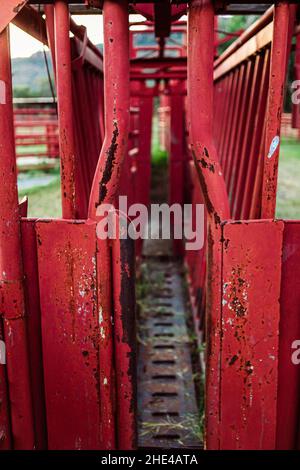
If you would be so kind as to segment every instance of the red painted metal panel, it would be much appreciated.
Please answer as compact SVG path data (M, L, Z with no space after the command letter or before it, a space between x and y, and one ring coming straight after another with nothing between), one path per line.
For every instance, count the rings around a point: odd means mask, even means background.
M279 331L281 266L282 246L284 224L280 221L276 222L263 220L259 221L223 224L223 266L222 279L223 287L222 310L222 322L220 412L220 449L274 449L276 445L276 431Z
M100 396L101 398L99 343L101 339L99 323L99 307L97 299L97 268L95 224L88 224L62 220L40 221L36 223L38 251L38 259L42 328L43 353L49 449L102 449L107 436L101 435Z

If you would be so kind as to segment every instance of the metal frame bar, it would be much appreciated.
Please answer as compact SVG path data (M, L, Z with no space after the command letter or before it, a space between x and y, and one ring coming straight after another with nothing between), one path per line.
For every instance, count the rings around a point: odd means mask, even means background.
M273 29L274 28L271 56L271 63L266 123L266 130L264 154L264 163L261 218L275 218L278 165L280 145L280 135L281 117L283 101L283 93L285 85L287 62L287 56L289 33L289 6L287 2L283 2L275 6Z
M66 219L74 219L76 215L75 182L75 152L73 122L73 105L72 94L71 51L69 34L70 26L70 21L68 5L64 0L56 0L54 7L55 37L56 78L57 89L58 107L59 137L61 172L62 217Z
M129 40L128 13L124 14L125 8L127 9L127 2L122 0L118 6L113 2L107 0L104 5L103 13L104 17L104 77L105 137L94 178L90 196L89 209L89 218L95 218L98 205L105 203L113 203L117 191L121 168L125 157L128 136L129 122Z
M1 248L0 267L1 305L1 317L3 318L5 345L6 345L8 386L13 443L15 449L35 449L35 441L33 411L31 391L29 358L27 339L27 324L24 299L22 258L20 240L20 218L18 202L16 162L14 134L12 95L12 84L8 27L0 33L0 85L1 89L0 96L0 158L2 181L0 187L0 244Z

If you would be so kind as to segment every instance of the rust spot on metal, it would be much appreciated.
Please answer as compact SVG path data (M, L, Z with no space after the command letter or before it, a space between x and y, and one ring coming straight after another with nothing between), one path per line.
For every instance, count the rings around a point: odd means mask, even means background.
M215 171L214 166L211 164L206 162L204 158L198 160L196 154L194 150L192 150L192 154L196 169L201 188L202 193L204 198L207 210L210 216L212 216L216 226L221 225L221 219L214 207L209 195L205 179L200 168L199 161L202 167L207 168L214 173ZM204 154L208 153L207 149L204 147Z
M212 203L209 197L207 188L204 176L203 175L201 170L200 170L198 162L197 157L194 150L192 150L192 154L195 164L200 184L204 199L205 199L207 209L210 214L214 213L214 208Z
M221 220L219 216L215 210L213 215L214 215L215 224L217 225L220 225L221 224Z
M113 169L115 162L115 156L118 146L117 139L119 135L118 125L116 121L114 121L114 127L113 134L110 146L106 153L107 158L106 160L105 167L102 178L99 184L99 204L103 203L104 200L107 194L107 184L110 180L112 176Z
M211 163L209 163L203 158L197 161L201 164L201 166L206 169L207 169L213 173L215 172L215 169L213 164Z
M250 361L248 359L245 364L245 370L247 375L251 375L253 372L253 367Z
M232 275L229 283L228 300L229 309L234 311L237 317L244 317L247 311L248 305L247 291L248 285L247 281L242 277L242 271L241 267L237 267L232 269Z
M231 366L238 360L238 356L236 355L235 355L230 359L229 364Z
M121 252L121 281L120 304L122 308L123 335L122 341L130 345L131 348L135 346L135 334L133 331L135 328L135 307L134 284L134 243L129 239L120 241L122 245Z
M15 13L19 13L19 12L26 2L26 0L25 0L21 2L13 8L13 12Z

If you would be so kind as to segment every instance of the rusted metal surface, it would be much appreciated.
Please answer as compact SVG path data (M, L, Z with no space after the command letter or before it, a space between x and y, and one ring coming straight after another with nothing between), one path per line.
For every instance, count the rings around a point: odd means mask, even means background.
M223 225L222 303L222 319L220 409L220 449L274 449L276 444L276 427L278 372L279 327L280 309L279 299L280 294L282 244L284 224L280 222L262 221L256 222L227 223ZM270 239L272 239L272 254L270 257Z
M147 280L151 285L151 290L143 301L144 305L141 312L139 332L140 339L139 352L138 386L139 396L139 434L138 439L139 447L146 448L201 448L199 417L196 401L190 353L191 344L186 325L186 307L182 287L182 275L179 263L172 260L160 261L154 258L146 258Z
M271 53L270 75L267 110L264 153L263 187L262 190L262 205L261 218L271 218L275 216L278 166L279 153L280 147L280 129L284 90L286 77L287 57L289 34L289 18L290 12L288 3L283 2L275 6L274 19L273 25L274 29Z
M52 220L36 222L42 332L43 363L45 382L45 394L47 418L48 449L90 449L103 448L105 436L100 434L101 426L100 401L101 393L99 346L101 340L99 310L97 295L97 268L95 224L90 224Z

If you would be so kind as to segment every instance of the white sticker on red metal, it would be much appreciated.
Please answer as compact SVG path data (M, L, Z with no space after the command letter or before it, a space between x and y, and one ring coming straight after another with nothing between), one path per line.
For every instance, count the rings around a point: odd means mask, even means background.
M6 104L6 83L2 80L0 80L0 104Z
M268 155L269 160L272 157L276 150L280 142L280 140L279 136L275 136L272 141L270 147Z
M0 365L2 365L6 364L6 349L5 344L3 340L0 340Z

